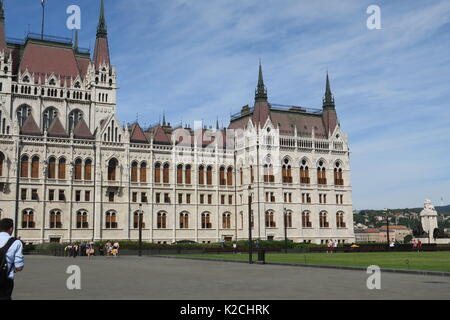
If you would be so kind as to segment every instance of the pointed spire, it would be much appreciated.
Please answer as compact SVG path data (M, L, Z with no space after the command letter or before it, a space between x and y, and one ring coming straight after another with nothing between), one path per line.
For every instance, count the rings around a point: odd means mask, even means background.
M105 64L109 66L110 64L109 44L108 43L107 31L105 15L104 2L105 1L101 0L100 16L97 28L97 34L95 46L94 57L94 62L97 72L101 66Z
M166 126L165 111L163 114L163 119L162 126Z
M323 101L323 105L324 109L326 107L333 108L335 107L335 103L334 98L331 91L330 83L329 78L328 72L327 70L326 83L326 88L325 95Z
M258 83L257 88L255 94L255 100L256 102L261 101L267 101L267 90L264 84L262 68L261 62L260 60L259 67L259 72Z
M7 46L6 42L5 29L5 17L3 0L0 0L0 52L6 52Z
M75 30L74 43L74 50L77 51L78 51L79 44L78 35L78 29Z
M218 118L217 116L216 125L216 130L219 130L219 123Z
M105 15L104 4L104 0L101 0L101 4L99 20L97 28L97 38L106 38L107 36L107 28Z
M2 0L0 0L0 21L4 21L5 17L4 12L4 1Z

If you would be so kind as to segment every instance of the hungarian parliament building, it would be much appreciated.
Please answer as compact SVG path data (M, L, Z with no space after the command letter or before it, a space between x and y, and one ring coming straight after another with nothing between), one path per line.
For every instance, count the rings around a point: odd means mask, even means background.
M137 123L122 125L117 117L116 106L118 88L116 70L111 63L104 5L101 1L94 53L78 46L78 33L71 39L30 34L24 39L6 38L4 3L0 2L0 216L15 219L16 235L26 242L70 242L94 240L138 240L141 223L142 239L147 242L168 244L181 241L194 241L200 243L247 240L251 228L253 238L264 240L282 240L286 237L294 242L325 243L332 239L346 244L354 241L348 138L340 127L327 74L322 109L270 104L260 63L254 104L237 108L227 128L207 127L200 123L173 127L164 119L157 125L145 129Z

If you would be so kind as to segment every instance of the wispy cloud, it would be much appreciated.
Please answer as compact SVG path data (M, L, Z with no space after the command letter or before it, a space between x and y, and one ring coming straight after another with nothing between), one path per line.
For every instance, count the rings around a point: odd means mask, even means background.
M138 112L141 122L155 123L164 110L171 123L192 122L201 118L214 125L217 116L226 126L230 113L239 110L242 105L252 103L257 74L258 58L262 59L270 100L274 102L320 108L326 69L330 71L340 122L350 138L352 171L353 197L356 208L414 206L420 206L426 197L436 201L442 197L450 199L449 125L450 113L450 2L446 0L400 1L377 0L382 12L382 30L369 31L366 27L366 8L374 2L367 0L342 1L254 0L239 1L221 0L203 1L191 0L129 0L106 2L110 43L113 62L117 66L120 86L118 108L120 120L134 121ZM71 35L65 29L65 6L78 2L83 11L82 46L93 46L99 6L92 0L48 2L48 33ZM29 25L32 30L39 29L39 0L34 7L7 3L8 32L14 36L23 36Z

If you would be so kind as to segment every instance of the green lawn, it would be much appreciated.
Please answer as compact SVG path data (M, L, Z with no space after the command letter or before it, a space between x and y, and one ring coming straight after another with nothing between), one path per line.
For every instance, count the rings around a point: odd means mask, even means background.
M443 271L450 272L450 252L386 252L384 253L335 253L331 254L321 253L295 254L287 254L279 253L266 255L266 261L271 262L311 264L315 264L339 266L348 266L367 267L371 265L377 265L382 268L420 270L435 271ZM234 260L248 260L248 254L194 254L190 255L180 255L186 257ZM258 255L253 255L255 261Z

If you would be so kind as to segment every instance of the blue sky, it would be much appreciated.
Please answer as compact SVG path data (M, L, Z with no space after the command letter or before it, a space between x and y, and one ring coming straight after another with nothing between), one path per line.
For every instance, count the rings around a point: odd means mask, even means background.
M258 59L262 59L265 79L271 102L320 108L325 84L325 72L329 70L341 125L350 137L354 208L421 207L425 198L430 198L436 205L450 201L450 0L383 1L229 0L105 0L108 29L113 64L117 67L120 87L118 104L119 118L124 122L134 121L139 113L139 122L149 125L156 123L164 109L167 119L173 124L202 120L214 126L217 116L226 127L230 113L238 112L243 105L252 104L257 78ZM66 8L72 4L80 5L82 12L82 28L80 32L80 47L94 47L99 0L47 0L46 19L46 34L72 37L72 32L66 28ZM40 0L5 0L7 36L23 38L28 30L40 32ZM366 27L367 7L373 3L381 7L382 30L370 30Z

